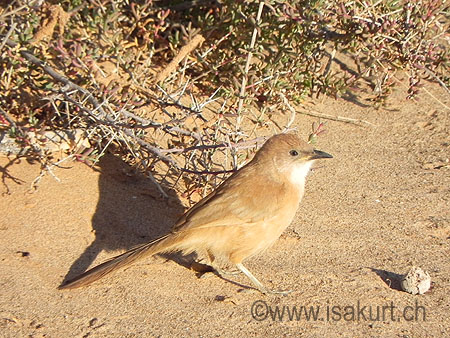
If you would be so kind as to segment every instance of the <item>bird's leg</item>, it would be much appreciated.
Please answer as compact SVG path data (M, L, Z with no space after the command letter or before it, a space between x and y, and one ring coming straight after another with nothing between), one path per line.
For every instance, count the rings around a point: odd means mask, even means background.
M292 290L282 291L274 290L270 290L265 287L264 286L251 272L240 263L237 263L236 266L239 270L247 276L261 293L266 294L277 294L286 295L292 292Z
M217 263L216 263L214 254L207 250L207 253L210 260L210 265L215 271L218 275L222 277L229 276L233 276L237 275L241 273L241 271L237 270L235 270L231 271L222 269Z
M215 262L215 258L213 254L207 250L210 260L211 264L210 264L212 268L216 271L219 276L234 276L239 274L242 272L239 270L231 270L233 271L223 269Z
M212 253L208 250L206 250L206 253L205 258L207 258L207 264L214 270L212 271L208 271L202 270L204 271L198 271L203 273L202 278L210 277L206 274L208 274L208 272L214 272L218 275L222 277L227 276L232 276L237 275L241 273L241 271L239 270L228 271L221 268L216 262L214 254Z

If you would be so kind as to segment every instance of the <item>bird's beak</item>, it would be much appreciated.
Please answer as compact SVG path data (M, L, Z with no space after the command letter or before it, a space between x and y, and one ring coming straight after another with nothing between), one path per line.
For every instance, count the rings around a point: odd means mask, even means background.
M309 158L309 160L312 160L326 158L333 158L333 156L325 152L318 150L314 150L314 152Z

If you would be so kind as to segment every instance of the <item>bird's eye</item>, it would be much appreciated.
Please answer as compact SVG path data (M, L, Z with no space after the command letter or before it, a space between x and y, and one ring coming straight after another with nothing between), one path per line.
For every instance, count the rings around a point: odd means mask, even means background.
M292 156L298 156L299 153L295 150L290 150L289 154Z

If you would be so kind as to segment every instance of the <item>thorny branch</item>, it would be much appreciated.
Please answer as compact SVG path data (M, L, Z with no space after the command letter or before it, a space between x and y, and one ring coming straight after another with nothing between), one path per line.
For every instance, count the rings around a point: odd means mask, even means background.
M33 54L26 50L21 50L20 52L23 57L35 65L41 68L55 80L65 85L61 90L61 92L65 93L71 90L75 90L87 96L87 99L94 107L97 110L101 113L100 118L105 118L107 122L96 119L98 122L105 123L110 123L110 126L115 126L115 122L105 111L103 107L89 91L77 85L64 76L55 71L54 69L33 55ZM171 158L162 154L159 149L136 137L133 134L129 129L124 129L123 132L128 136L132 138L143 147L156 156L168 164L178 167L175 161ZM18 45L11 41L7 40L6 44L11 47L14 48ZM93 113L87 108L83 107L82 109L93 117ZM148 121L147 125L152 125L152 121ZM132 116L129 112L128 117ZM123 110L119 111L123 114ZM81 103L76 105L81 106Z
M202 137L199 133L187 130L170 124L172 122L179 122L181 119L173 119L167 122L162 123L153 121L139 116L124 108L119 109L118 112L124 119L135 121L133 122L123 123L119 122L107 112L107 105L106 101L100 103L91 92L84 88L79 86L66 77L59 73L50 66L33 55L30 51L22 49L20 53L25 59L34 65L39 67L56 81L64 85L63 87L59 89L60 94L54 95L47 98L49 100L63 99L79 108L79 112L83 114L93 121L95 125L102 125L113 129L123 134L131 139L154 156L181 172L199 175L210 174L214 175L231 173L236 170L194 170L180 166L174 159L166 154L193 152L200 150L231 149L234 151L240 149L248 149L253 148L265 141L265 137L258 137L250 140L233 143L204 144L179 148L161 149L153 145L136 135L135 131L139 129L143 130L150 128L162 130L167 133L175 133L192 137L198 142L202 142ZM183 105L160 87L156 86L170 102L158 98L148 93L144 93L154 102L157 102L163 111L167 107L174 107L182 110L185 114L183 120L190 116L195 116L207 123L208 121L199 110L190 108ZM74 92L79 92L85 96L85 100L91 104L94 109L90 109L83 103L76 100L71 96ZM4 39L5 44L12 48L17 48L18 44L7 39ZM7 115L4 116L9 122L14 123L12 119ZM45 171L51 172L51 169L47 166ZM42 177L43 173L39 177L36 182ZM166 115L172 115L166 111Z

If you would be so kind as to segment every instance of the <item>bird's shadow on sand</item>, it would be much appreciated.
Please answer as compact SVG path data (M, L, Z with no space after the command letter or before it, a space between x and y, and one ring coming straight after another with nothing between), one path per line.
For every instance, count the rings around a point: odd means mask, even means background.
M92 231L95 235L95 239L72 264L61 285L87 270L102 251L111 252L111 257L140 244L146 243L168 233L180 215L184 213L184 208L174 191L163 186L164 191L169 195L168 199L163 198L153 182L142 174L135 173L127 164L112 155L108 154L102 157L97 167L100 172L99 181L99 198L96 210L92 220ZM186 267L190 267L191 258L182 256L178 254L163 255Z

